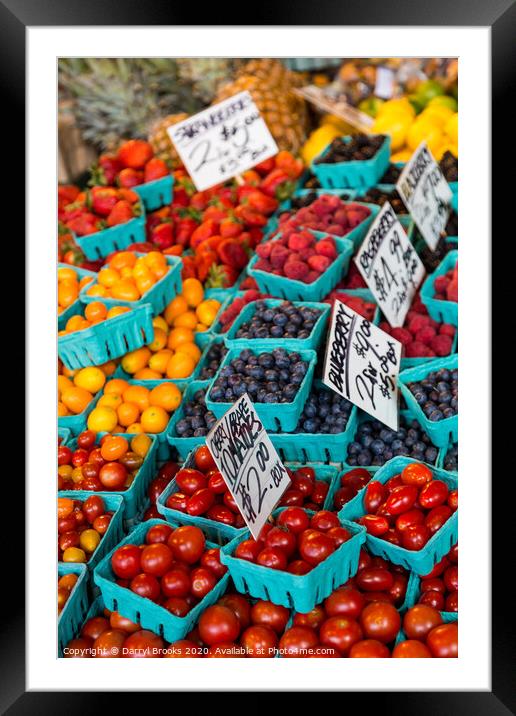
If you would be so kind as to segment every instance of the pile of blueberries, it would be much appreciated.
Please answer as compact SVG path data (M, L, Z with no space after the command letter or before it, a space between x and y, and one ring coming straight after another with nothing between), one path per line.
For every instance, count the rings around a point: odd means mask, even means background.
M176 422L175 431L178 437L182 438L206 436L215 424L217 420L213 412L207 409L205 402L206 390L200 389L194 393L192 401L184 402L181 406L181 410L184 416Z
M226 365L222 367L209 393L209 399L215 402L233 402L247 392L253 402L264 403L292 403L308 371L309 363L301 358L300 354L296 352L288 352L282 348L277 348L270 352L266 352L256 355L249 349L245 349Z
M223 359L227 352L227 349L222 341L218 343L213 343L210 347L208 351L204 365L198 377L199 380L206 380L214 378L215 375Z
M388 200L396 214L406 215L408 212L403 202L396 189L389 192L383 191L377 187L372 187L360 196L356 197L355 201L371 203L381 206Z
M384 142L386 136L380 135L374 135L356 134L348 142L339 137L335 138L331 143L328 152L313 161L317 164L338 163L350 161L360 161L370 159L374 157Z
M243 324L238 328L235 337L239 339L258 339L287 338L304 339L308 338L321 314L321 310L304 306L297 306L289 301L283 301L280 305L273 307L268 307L266 301L255 301L255 311L250 321Z
M405 456L434 465L438 455L438 449L432 445L429 437L415 420L407 421L400 416L400 427L396 432L377 420L367 421L359 425L353 441L348 446L347 464L354 466L381 466L394 457L399 456Z
M429 421L436 422L455 416L458 412L458 370L442 369L430 372L423 380L406 384Z
M322 388L313 387L305 405L305 406L294 433L315 433L338 434L345 431L353 406L350 402L333 391Z
M452 444L446 454L443 464L444 469L450 471L458 471L458 444Z

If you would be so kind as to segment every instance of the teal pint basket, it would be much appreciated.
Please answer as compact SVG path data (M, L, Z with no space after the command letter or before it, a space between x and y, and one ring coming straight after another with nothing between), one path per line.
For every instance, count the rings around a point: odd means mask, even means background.
M443 275L455 267L458 259L458 250L454 250L447 253L443 260L434 273L427 277L421 289L421 300L426 307L430 316L435 320L440 322L458 326L458 303L451 301L446 301L435 299L434 279L438 276Z
M458 414L439 421L430 421L426 416L407 386L408 383L417 382L423 379L430 373L445 368L453 370L458 368L458 353L447 357L433 360L428 362L424 365L406 370L399 374L399 386L402 394L409 408L420 425L430 437L435 446L442 448L447 446L450 440L456 442L458 438Z
M237 590L259 599L263 599L305 613L329 596L334 589L343 584L357 573L360 550L365 541L365 529L355 523L341 520L341 524L352 534L351 539L341 545L335 552L305 575L294 575L283 571L275 570L234 557L234 552L238 544L249 537L251 533L247 530L221 549L221 562L226 565Z
M207 390L211 383L208 379L207 381L191 381L183 394L183 398L179 407L172 416L167 429L166 438L168 445L176 449L181 459L186 460L190 452L200 445L204 444L206 436L188 437L179 437L175 430L176 423L184 417L184 405L193 399L194 394L201 389Z
M214 588L197 604L191 610L185 617L177 617L154 602L116 584L114 574L111 568L111 557L115 549L126 544L143 544L148 530L155 525L170 525L166 521L158 519L152 519L140 524L111 551L103 559L94 571L94 581L99 588L105 605L109 610L116 611L130 620L139 624L145 629L149 629L171 642L184 638L188 632L192 629L205 609L215 603L223 595L230 577L227 573L220 579ZM207 541L205 545L209 548L220 546Z
M302 360L308 362L308 369L293 401L289 403L253 403L254 408L265 429L272 431L290 431L295 430L305 402L310 391L313 375L317 361L317 355L314 350L297 351ZM216 402L210 399L211 386L206 395L206 407L213 412L218 419L222 417L233 403L221 402ZM240 355L241 350L230 350L226 355L215 377L214 382L223 368ZM264 351L253 348L249 348L252 354L258 355Z
M86 428L87 418L95 406L103 392L104 391L99 391L93 398L83 412L76 415L62 416L58 416L58 428L64 428L69 430L73 436L76 436Z
M58 428L58 443L60 439L60 445L65 446L70 439L71 437L71 431L67 428Z
M133 191L138 194L144 205L147 211L153 211L172 202L174 178L170 175L146 183L134 186Z
M58 655L61 656L64 648L68 643L79 632L88 611L88 570L85 564L75 563L58 563L58 578L71 573L78 575L78 579L62 611L58 618Z
M253 268L260 257L255 255L248 265L248 272L256 281L261 292L275 297L298 301L320 301L325 298L346 274L354 248L352 241L333 237L335 241L338 253L337 257L324 273L313 283L306 283ZM330 234L312 231L310 232L319 239Z
M445 470L454 476L458 476L458 470L450 470L445 467L445 459L450 449L457 444L453 441L450 441L447 446L441 448L438 459L437 466L441 469Z
M420 551L411 551L369 534L366 537L366 546L373 554L384 558L419 574L428 574L439 561L444 557L458 540L458 515L456 510L443 526L435 533ZM420 463L420 461L404 457L395 457L389 461L377 471L371 482L376 481L384 484L392 477L401 473L406 465L414 463ZM364 490L343 506L342 510L338 513L341 520L357 520L366 513L363 503ZM450 490L456 489L459 481L449 473L432 466L434 478L444 481Z
M374 186L379 181L389 166L391 150L391 140L389 135L384 135L384 141L374 156L368 160L333 163L316 163L317 160L322 158L330 152L331 144L315 158L310 168L324 188L358 188ZM347 142L351 141L352 137L348 136L342 139Z
M124 522L133 518L137 515L146 498L148 486L156 474L156 465L157 441L155 435L148 435L151 439L152 443L141 467L137 472L133 481L129 488L124 491L119 491L83 492L88 496L95 494L102 496L103 498L108 495L120 496L123 500L124 507L123 514ZM119 435L129 440L135 435L130 435L126 433L113 433L113 435ZM69 446L72 451L76 449L77 445L76 440L72 440ZM97 437L97 444L99 439L107 433L99 433ZM79 491L71 491L73 495L77 495ZM62 497L62 492L57 494Z
M337 491L341 486L341 478L346 474L357 469L366 469L371 475L371 480L376 473L381 468L374 466L376 467L360 468L355 467L353 468L349 467L339 470L331 482L324 509L332 511L338 511L336 507L334 507L334 498ZM356 494L360 495L367 485Z
M73 316L81 313L82 303L78 297L75 301L60 314L58 316L58 330L63 330L65 327L68 320ZM64 263L58 263L58 269L62 268L73 269L76 273L79 279L80 280L87 276L95 279L97 274L95 272Z
M58 492L58 498L68 498L83 502L93 495L97 495L101 497L107 510L114 513L108 527L99 544L88 561L84 564L91 572L107 552L117 545L124 535L123 523L124 509L124 504L123 499L120 493L93 492L82 490L71 490Z
M328 304L313 302L296 302L295 306L316 309L321 312L309 336L303 339L291 338L269 338L265 339L253 338L237 338L236 334L243 325L251 320L256 311L257 302L253 301L245 306L226 334L224 339L226 346L231 349L257 348L266 351L273 349L279 345L283 348L293 350L317 350L322 340L328 320L331 308ZM283 301L279 299L263 299L267 308L275 308L282 305Z
M88 260L95 261L105 257L115 251L119 251L124 250L133 243L145 242L146 238L145 229L145 213L142 206L142 212L140 216L131 219L123 224L119 224L88 235L75 237L76 242L85 255Z
M196 369L196 375L195 379L203 381L210 381L215 376L209 377L202 377L203 370L208 367L208 358L210 351L211 347L215 344L220 344L227 351L225 344L223 335L219 335L214 337L204 348L202 354Z
M151 342L154 337L154 329L152 321L152 307L148 304L141 304L128 312L95 324L87 328L58 337L58 354L65 366L70 369L77 369L89 366L97 366L120 357Z
M166 261L171 269L149 289L141 298L136 301L123 300L112 298L102 298L102 302L109 308L113 306L126 306L130 308L138 307L145 304L149 304L152 308L152 312L153 316L158 315L164 311L170 301L177 295L181 293L182 287L181 271L182 269L182 262L180 258L175 256L167 256ZM95 296L88 296L86 292L91 286L90 284L83 288L80 293L80 298L83 303L89 303L100 300ZM136 253L138 257L146 254Z

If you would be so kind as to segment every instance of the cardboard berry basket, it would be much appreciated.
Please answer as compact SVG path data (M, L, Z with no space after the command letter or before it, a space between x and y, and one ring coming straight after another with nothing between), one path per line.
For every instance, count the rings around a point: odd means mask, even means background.
M175 430L178 421L184 418L184 404L192 400L195 393L201 389L207 390L211 383L210 380L203 381L197 380L190 382L183 395L181 403L177 410L173 414L166 431L166 439L169 447L175 448L182 460L186 460L190 452L200 445L204 444L206 436L180 437Z
M456 442L458 438L458 414L439 421L432 421L428 419L407 385L422 380L430 373L445 368L451 370L458 369L458 353L444 358L435 359L420 366L408 369L401 372L398 379L401 392L410 410L415 418L437 447L443 448L447 446L450 440Z
M123 300L107 297L90 296L86 293L94 284L89 284L83 287L80 293L80 298L83 303L89 303L100 300L109 308L115 306L126 306L130 308L135 308L148 303L152 309L152 315L156 316L163 312L172 299L177 295L181 293L182 287L181 271L182 269L182 262L180 258L175 256L166 256L166 262L171 269L149 289L141 298L136 301ZM136 257L141 257L147 254L136 253Z
M89 366L97 366L122 356L151 342L154 337L154 329L152 321L152 307L148 304L142 304L121 315L96 323L86 328L58 337L58 355L66 367L73 370ZM81 307L83 313L84 307L84 302Z
M269 436L280 457L284 460L300 462L343 463L346 457L348 445L355 433L357 417L357 407L353 406L345 430L336 434L324 433L308 433L304 432L294 433L276 433L270 432ZM314 380L314 386L320 388L325 387L321 380Z
M316 160L322 158L328 154L331 148L331 144L313 160L310 168L324 188L355 188L370 187L376 184L386 171L390 163L391 145L390 135L385 135L383 143L373 157L367 160L332 163L316 163ZM348 136L341 138L346 142L351 141L352 137Z
M170 175L148 182L135 186L131 189L139 195L147 211L153 211L172 202L173 192L174 177Z
M70 595L61 612L58 618L58 648L60 656L64 647L78 632L81 628L88 610L88 570L85 564L73 563L58 563L58 578L71 573L78 575L78 579L72 590Z
M320 301L327 296L346 274L354 248L353 242L346 238L337 238L333 236L337 249L337 257L327 269L321 274L317 280L311 283L307 283L253 268L259 259L256 254L248 265L248 272L257 282L260 292L276 297L297 301ZM318 240L331 234L309 230Z
M435 293L434 282L435 278L446 273L455 267L458 259L458 249L448 252L436 270L426 278L420 293L422 302L426 307L430 316L436 321L453 325L458 327L458 302L450 301L439 300L435 298Z
M82 303L79 296L74 302L58 315L58 330L63 330L67 322L71 317L80 313L82 309ZM79 279L79 280L85 277L91 277L93 281L97 275L95 272L64 263L58 263L58 269L73 269L76 273Z
M204 610L216 602L223 595L229 580L229 573L224 574L212 591L208 594L184 617L177 617L161 606L152 601L137 594L126 588L120 586L115 582L116 578L111 567L111 557L118 547L128 544L139 545L145 543L145 537L149 529L156 525L171 525L167 522L159 519L152 519L138 525L112 550L106 555L94 571L94 582L99 588L105 605L109 610L117 612L134 622L140 624L143 629L149 629L171 642L184 638L193 627ZM206 547L211 548L220 546L207 541Z
M367 533L366 538L366 546L371 553L384 558L419 574L427 574L449 551L458 540L458 514L456 510L443 526L432 536L424 547L417 551L409 550ZM389 461L377 471L371 481L376 481L384 484L392 477L401 473L406 465L421 462L410 458L402 457L395 457ZM345 505L338 514L340 519L353 521L365 515L366 511L363 504L364 492L363 490ZM445 482L449 489L456 489L459 481L449 473L432 466L433 477Z
M268 600L303 613L309 612L317 604L329 596L334 589L343 584L357 573L360 549L365 540L365 529L359 525L341 519L341 523L352 535L351 539L341 545L335 552L305 575L296 575L283 571L275 570L234 557L234 551L239 543L251 536L248 529L221 549L221 561L228 567L229 573L238 591L259 599ZM281 508L273 513L274 517L286 508Z
M134 217L125 223L116 225L88 235L74 237L77 244L83 252L88 260L93 261L103 258L115 251L120 251L125 249L133 243L145 242L146 238L145 225L146 220L144 207L140 201L141 212L140 215Z
M286 431L295 430L304 405L310 391L317 358L316 352L309 350L296 351L300 356L301 360L308 362L308 369L293 400L288 403L253 403L255 410L265 429L272 431ZM206 395L206 407L213 412L219 420L233 404L226 402L216 402L209 398L213 385L223 368L240 355L241 349L231 349L225 356ZM265 352L261 349L249 348L252 354L257 355Z
M328 320L331 308L329 304L313 302L296 302L295 306L316 309L321 312L309 336L303 339L293 338L237 338L236 335L239 329L255 315L257 302L253 301L245 306L230 328L224 336L224 341L227 347L231 349L257 348L266 351L279 347L295 351L302 350L317 350L322 340ZM267 308L274 308L282 305L284 301L280 299L263 299Z
M66 491L61 491L57 494L59 498L67 498L84 502L93 495L101 497L104 503L106 510L114 513L106 531L95 550L88 561L84 563L90 571L98 564L105 554L118 544L124 534L123 524L124 508L124 502L121 493L105 492L95 492L83 490L70 490Z
M104 391L99 391L92 399L88 405L82 412L78 414L58 417L58 429L64 428L70 431L71 435L76 436L86 428L87 418L95 406L103 392Z
M154 477L156 473L157 449L157 441L156 436L148 434L152 444L144 459L143 463L137 472L131 485L125 491L103 491L99 492L87 491L80 491L80 494L90 495L97 494L104 498L105 496L116 495L122 497L124 506L123 512L124 524L136 515L146 499L147 488ZM120 436L125 438L129 441L136 435L124 433L112 433L112 435ZM79 494L79 491L68 491L71 493L58 492L58 496L73 496ZM77 448L77 440L75 439L69 443L68 447L73 451ZM97 439L97 445L99 439L108 433L103 432L98 434Z

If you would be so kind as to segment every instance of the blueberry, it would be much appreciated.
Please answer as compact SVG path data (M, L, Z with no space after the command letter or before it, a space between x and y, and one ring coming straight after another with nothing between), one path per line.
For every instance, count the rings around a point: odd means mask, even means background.
M362 447L360 443L356 442L351 442L348 447L348 455L356 455L361 452Z
M391 450L392 450L394 454L400 454L395 452L403 447L403 443L400 439L396 439L391 442Z
M274 360L273 356L269 353L263 353L258 357L258 361L259 365L266 369L268 368L272 368L274 365Z
M302 427L304 432L309 433L315 433L316 431L316 426L315 421L311 420L312 419L308 419L303 422Z
M348 455L347 459L347 463L351 466L356 466L357 464L357 460L356 456L350 456Z
M442 420L444 416L442 412L438 410L433 410L428 417L432 422L436 422Z
M210 393L210 399L216 402L222 401L224 396L224 392L222 388L221 388L216 385L214 385L211 390Z
M373 437L370 435L364 435L361 439L361 443L364 448L369 448L371 445L373 441Z
M368 450L364 450L358 457L357 461L358 465L363 466L370 465L372 462L372 455L370 451Z
M298 386L294 384L291 383L286 385L283 389L283 395L287 398L289 402L292 402L294 398L298 391Z
M254 378L260 381L264 379L265 373L264 368L260 365L255 365L257 366L252 366L249 372L249 375Z
M379 438L385 443L387 444L391 444L394 439L394 435L392 430L386 429L386 428L381 430L379 434Z
M433 447L435 446L431 446L426 449L425 454L425 460L430 463L434 464L438 453L437 448Z
M183 419L177 421L175 428L176 433L180 436L184 435L189 428L189 424L187 420Z
M385 447L385 445L383 441L378 439L374 439L376 440L373 440L370 446L372 452L376 455L380 455L384 453Z
M232 375L236 372L232 365L226 365L220 370L219 377L229 377L227 376Z
M275 403L279 402L278 398L279 398L278 394L276 393L266 393L263 403Z
M281 338L283 335L283 328L279 325L273 325L270 330L270 335L275 338Z
M269 369L264 372L264 377L266 381L275 381L279 380L279 372L273 369Z
M288 321L288 317L283 313L279 312L274 315L272 321L276 326L284 326Z

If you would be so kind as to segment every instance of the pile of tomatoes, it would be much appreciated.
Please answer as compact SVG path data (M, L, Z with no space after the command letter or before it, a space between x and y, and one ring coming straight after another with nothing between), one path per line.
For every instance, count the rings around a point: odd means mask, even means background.
M438 563L434 567L430 573L421 577L419 603L431 606L440 611L453 612L458 612L458 544L455 544L448 554Z
M366 487L363 498L363 505L367 513L357 520L370 534L412 551L421 550L429 540L447 521L458 508L458 489L450 490L444 481L435 479L431 469L423 463L409 463L401 473L392 477L385 484L372 480Z
M58 556L59 561L81 563L87 562L91 558L108 528L114 513L106 510L103 499L97 495L92 495L83 502L69 498L60 497L57 501Z
M118 585L158 604L177 617L183 617L211 591L228 569L220 563L220 549L206 547L204 533L196 526L183 526L174 528L166 523L152 525L146 533L144 545L126 544L120 547L111 556L111 567Z
M104 435L97 443L97 434L91 430L85 430L77 436L77 446L73 451L69 446L59 445L57 450L58 464L58 490L116 491L125 491L130 487L143 463L152 443L148 435L140 433L129 440L122 436Z
M334 509L339 510L348 502L355 497L358 493L372 479L372 474L363 468L354 468L345 472L340 479L340 486L335 492L333 501Z

